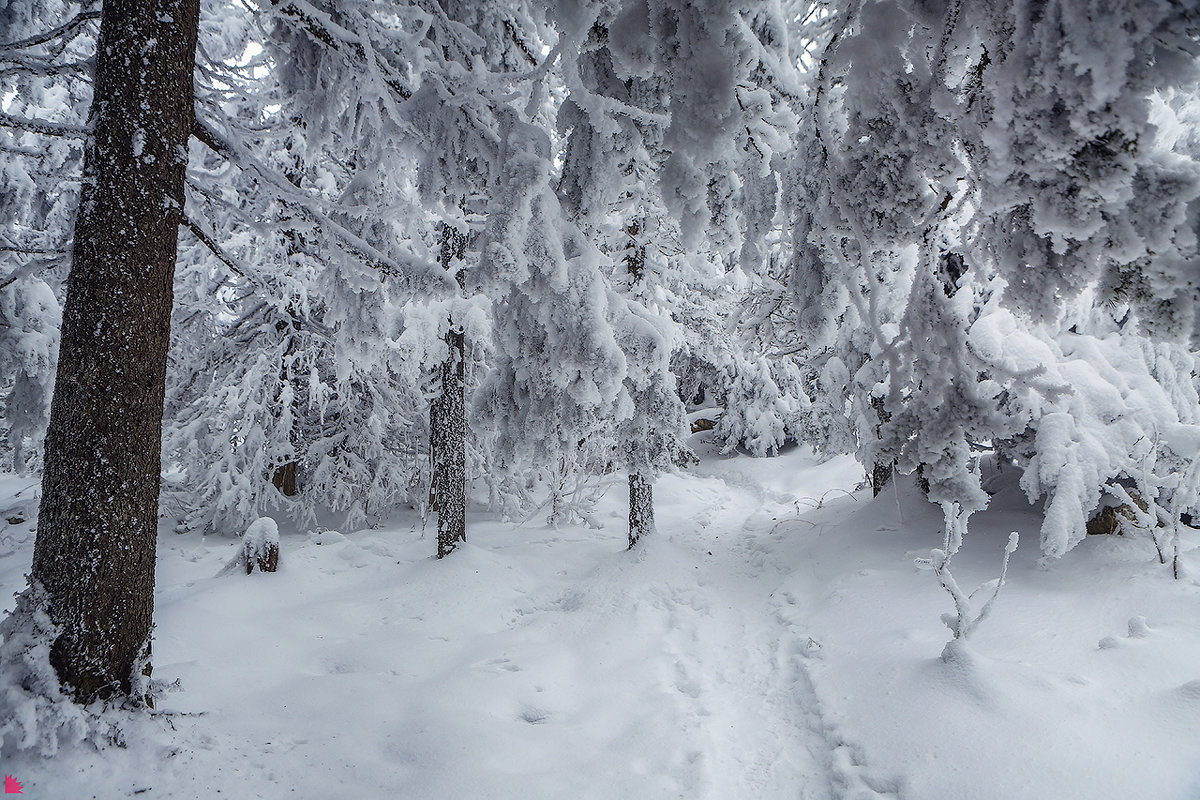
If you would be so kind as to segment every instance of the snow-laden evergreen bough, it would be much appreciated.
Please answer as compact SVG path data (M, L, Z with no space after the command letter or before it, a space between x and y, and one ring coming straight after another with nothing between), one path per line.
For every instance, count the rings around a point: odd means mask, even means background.
M609 297L601 270L601 254L564 216L551 186L550 140L546 133L527 123L515 121L504 130L507 209L490 215L481 250L481 279L509 289L496 302L497 368L482 391L482 408L497 430L496 446L502 457L518 464L539 467L552 488L551 521L565 521L563 487L578 471L595 474L611 459L611 442L627 363L608 318Z
M1060 556L1084 538L1087 519L1106 496L1121 499L1124 485L1165 500L1171 521L1197 504L1185 477L1196 453L1196 371L1190 343L1194 297L1196 163L1180 146L1170 152L1150 119L1164 92L1195 85L1197 13L1185 4L1045 3L845 3L817 64L806 110L815 136L792 176L800 196L793 265L814 385L814 425L845 445L827 410L850 402L857 446L863 463L919 472L933 500L974 512L986 506L978 462L985 451L1024 468L1022 485L1031 500L1047 498L1041 542L1046 555ZM1146 480L1145 459L1176 465Z
M42 442L48 422L61 313L62 286L69 264L71 227L78 198L77 174L81 166L83 119L91 94L87 65L93 53L97 13L60 0L6 0L0 4L0 214L0 364L0 397L5 398L0 424L0 454L15 472L40 471ZM46 39L42 34L59 20L74 22L63 35Z
M252 21L270 32L258 39L264 56L248 56L246 35L255 25L224 26L230 41L215 50L215 64L237 101L214 109L213 126L222 126L232 152L209 153L210 171L193 183L196 210L210 230L219 223L227 263L201 247L194 247L196 292L178 311L176 414L171 441L183 470L176 499L187 512L185 527L234 533L267 509L283 510L300 524L312 524L319 509L334 510L350 525L370 521L399 504L423 504L428 488L430 354L438 348L437 330L430 330L431 308L445 305L435 290L454 284L438 268L432 222L415 197L417 148L413 109L406 107L423 44L420 26L393 25L386 8L354 3L332 7L303 3L265 9ZM197 355L209 363L207 371L192 368Z

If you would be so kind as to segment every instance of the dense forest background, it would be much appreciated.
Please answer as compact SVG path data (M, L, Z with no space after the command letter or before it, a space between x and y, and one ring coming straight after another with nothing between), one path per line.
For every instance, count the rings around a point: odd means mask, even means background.
M70 591L91 563L116 558L102 526L150 530L143 571L103 602L153 594L153 531L160 516L182 533L239 536L264 515L299 529L376 526L405 508L436 519L439 558L468 540L474 511L562 526L596 524L597 487L619 474L629 487L628 546L653 535L655 479L695 463L689 435L711 425L716 450L765 458L802 443L824 459L853 454L874 494L909 474L941 516L942 542L929 563L959 606L956 639L972 625L949 568L975 516L990 506L984 465L1016 475L1026 500L1040 508L1039 555L1066 559L1091 531L1147 537L1168 576L1182 577L1181 540L1200 508L1200 401L1196 356L1200 278L1200 10L1186 1L746 0L268 0L136 3L0 0L0 458L14 474L47 477L33 581L6 625L0 657L17 683L0 707L27 709L0 731L53 752L44 721L58 704L48 663L77 700L147 692L150 609L121 648L96 657L89 640L126 625L113 614L72 629ZM82 365L94 350L120 374L160 357L127 345L162 333L161 378L132 376L102 413L76 399L104 382ZM143 489L114 472L94 435L142 451ZM96 536L72 550L43 542L86 525ZM91 567L97 587L124 579ZM138 513L111 499L127 486Z

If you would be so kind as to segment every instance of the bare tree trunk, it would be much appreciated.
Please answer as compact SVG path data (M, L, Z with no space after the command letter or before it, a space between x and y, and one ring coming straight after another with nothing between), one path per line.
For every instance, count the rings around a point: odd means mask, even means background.
M654 531L653 498L653 474L646 474L631 468L628 476L629 492L629 517L628 540L631 549L646 535ZM623 262L631 279L634 284L642 280L645 271L646 247L639 240L643 230L643 220L635 219L626 226L625 232L629 238Z
M653 532L654 528L653 499L652 500L653 479L645 475L632 471L629 475L629 531L628 535L629 547L633 548L641 539L645 535Z
M437 557L442 559L466 539L465 514L467 489L466 470L465 336L462 328L451 319L445 339L449 353L440 368L441 394L431 405L431 450L433 503L438 516ZM440 260L443 267L449 271L454 261L463 259L466 237L452 226L443 224Z
M892 479L894 468L892 462L885 463L881 462L873 465L870 478L873 496L878 496Z
M298 463L293 460L276 467L272 475L272 485L286 497L294 497L298 491L297 479Z
M89 140L64 311L60 355L46 445L41 509L30 582L45 591L45 610L60 629L49 656L61 681L78 701L134 690L136 669L148 675L160 474L160 444L176 246L183 205L188 140L193 121L193 76L200 0L105 0L101 20Z
M873 496L878 496L884 488L894 478L895 461L888 462L877 462L873 464L870 476L870 481L872 488ZM877 415L880 425L888 421L890 416L884 407L884 398L872 397L871 404ZM878 427L875 433L878 437Z

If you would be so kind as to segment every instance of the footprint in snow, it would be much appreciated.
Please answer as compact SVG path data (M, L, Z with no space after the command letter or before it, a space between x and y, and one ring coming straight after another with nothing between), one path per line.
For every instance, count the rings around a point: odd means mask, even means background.
M526 723L533 725L542 724L548 721L551 715L549 711L535 706L525 706L519 714L519 719Z

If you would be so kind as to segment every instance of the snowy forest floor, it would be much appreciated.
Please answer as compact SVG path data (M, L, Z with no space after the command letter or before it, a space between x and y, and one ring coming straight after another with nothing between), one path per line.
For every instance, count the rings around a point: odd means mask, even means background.
M1174 582L1147 539L1093 536L1059 562L1038 563L1038 519L1007 473L993 478L993 510L976 517L954 572L970 588L997 574L1009 530L1023 536L997 604L972 641L974 660L947 664L938 657L949 634L938 618L953 606L933 574L913 562L941 544L941 515L907 480L873 500L849 458L820 463L802 448L773 459L706 456L698 467L660 480L656 490L658 532L639 552L624 552L624 482L617 479L597 510L604 529L502 523L479 513L472 518L469 544L444 562L433 560L431 536L414 519L347 534L284 532L278 574L218 574L239 546L234 539L162 533L159 546L155 678L180 681L181 690L162 695L156 715L126 731L126 747L68 749L49 760L27 755L0 764L32 798L622 798L805 799L897 797L918 799L1200 798L1200 583L1190 577ZM7 610L30 565L33 525L0 525L0 587ZM29 502L31 480L0 479L0 511ZM1200 552L1187 552L1185 561L1200 573Z

